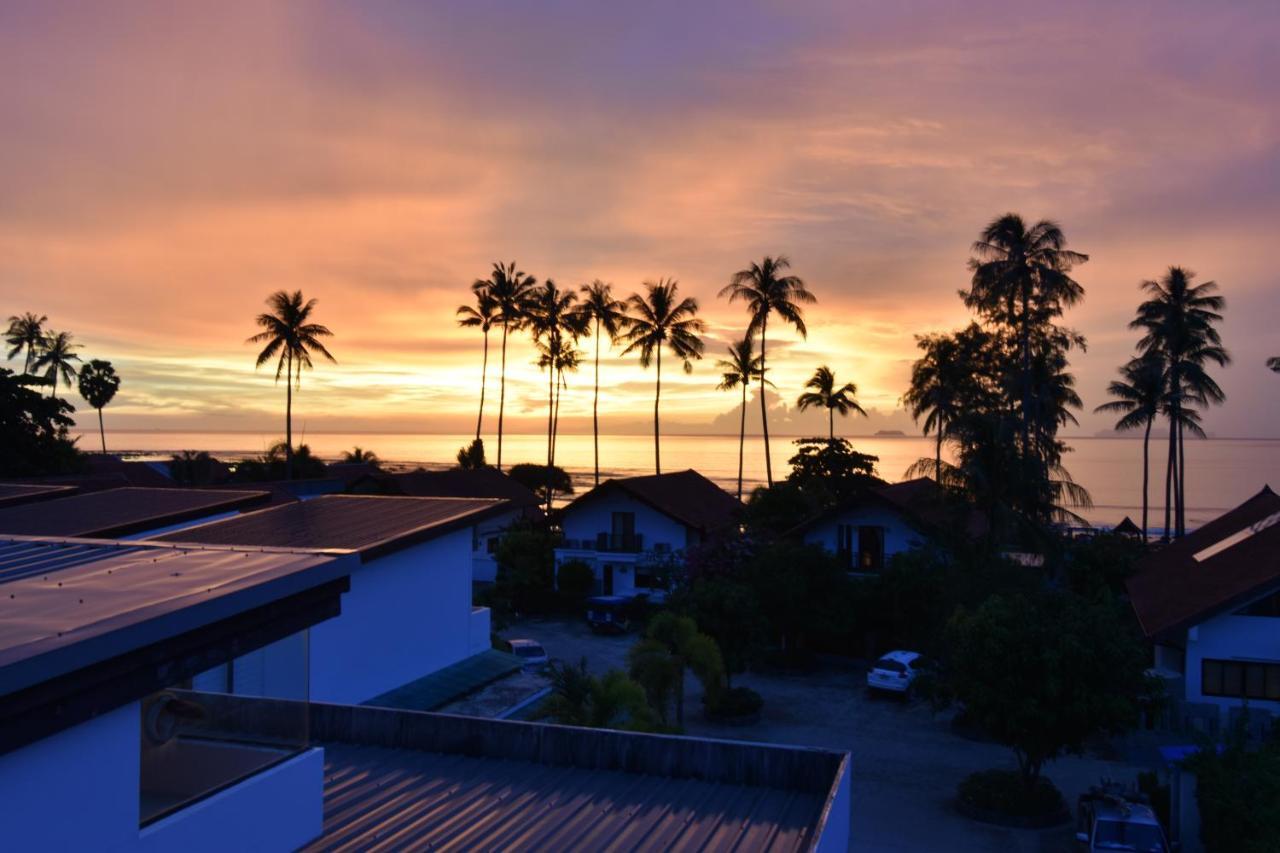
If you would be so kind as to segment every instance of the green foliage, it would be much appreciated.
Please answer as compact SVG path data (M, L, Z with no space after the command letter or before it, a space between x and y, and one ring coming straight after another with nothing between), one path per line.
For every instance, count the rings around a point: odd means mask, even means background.
M1223 750L1203 749L1187 763L1197 775L1197 797L1201 820L1201 838L1208 853L1266 853L1280 849L1280 739L1274 738L1254 750L1248 747L1242 726L1238 726L1230 735Z
M474 470L488 467L486 460L483 439L477 438L459 450L456 457L459 469Z
M731 684L732 675L746 672L758 658L762 648L762 641L769 628L758 604L755 591L746 583L729 576L704 576L676 591L672 596L671 605L677 610L691 617L704 632L715 640L722 654L727 685Z
M567 725L639 731L657 731L660 727L647 703L644 690L623 672L616 669L609 670L602 678L596 678L588 673L585 658L577 666L552 664L550 671L552 693L540 708L536 717Z
M520 463L510 467L507 473L509 477L537 494L545 493L549 477L553 491L561 495L573 495L574 489L571 478L563 468L534 463Z
M786 480L808 494L820 507L834 506L857 497L871 487L884 484L884 481L875 476L875 467L878 457L856 452L847 440L840 438L809 438L796 440L797 452L789 461L792 469Z
M1018 772L994 769L972 773L959 784L957 794L962 802L974 808L1007 816L1032 818L1053 815L1062 811L1065 807L1062 795L1049 779L1039 777L1029 786Z
M109 404L120 387L120 379L110 362L94 358L81 368L78 378L78 389L81 395L92 408L100 410Z
M1109 597L1123 594L1125 581L1134 571L1137 563L1146 553L1146 544L1136 537L1107 532L1090 538L1068 543L1064 557L1065 580L1067 587L1077 594L1089 598Z
M697 623L691 618L665 610L650 621L644 636L629 652L629 669L631 677L642 686L650 705L665 725L669 720L669 705L674 697L676 726L684 726L684 677L686 669L691 669L701 682L707 695L712 696L723 687L724 666L719 649L712 638L699 632Z
M784 481L775 484L771 487L759 486L751 494L743 510L743 521L752 538L759 543L781 538L801 524L809 520L820 511L820 507L810 495L795 484Z
M745 579L753 590L763 616L782 649L792 655L806 653L814 637L833 631L846 618L850 581L836 559L819 545L781 540L765 547L748 560L745 567Z
M581 560L570 560L560 565L557 577L557 587L561 595L569 604L572 608L579 609L584 601L592 592L595 582L594 572L590 566Z
M538 524L523 523L511 526L501 538L496 549L497 575L493 593L495 606L511 613L549 613L555 609L556 598L553 586L554 572L554 550L559 537Z
M1145 688L1146 649L1119 613L1120 605L1111 602L1094 604L1062 592L1048 592L1033 597L995 595L974 610L960 609L953 618L948 635L947 684L976 726L1014 751L1026 787L1034 786L1044 764L1067 752L1080 754L1087 739L1099 734L1123 732L1137 722L1137 703Z
M341 459L342 463L347 464L364 464L376 470L380 465L380 459L374 451L363 448L359 446L355 446L352 450L343 452Z
M75 408L60 398L43 396L29 387L29 379L17 376L7 369L0 368L0 476L25 477L78 472L83 468L83 459L68 435L68 429L75 424L71 416Z
M220 464L206 451L197 452L188 450L176 454L169 460L168 467L171 478L180 485L206 485L214 482L221 469Z

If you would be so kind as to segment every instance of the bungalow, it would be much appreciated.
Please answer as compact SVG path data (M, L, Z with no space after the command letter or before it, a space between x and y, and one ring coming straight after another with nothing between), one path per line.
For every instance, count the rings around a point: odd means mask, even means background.
M1232 709L1247 707L1280 715L1280 497L1267 486L1257 495L1181 539L1143 558L1127 585L1131 602L1145 635L1154 643L1154 673L1164 677L1182 720L1207 719L1207 728L1216 728Z
M588 729L313 702L305 695L286 701L199 689L198 672L308 628L314 631L341 612L350 576L360 571L355 555L137 542L0 538L0 804L0 849L163 851L394 849L599 849L608 846L714 849L731 846L765 850L844 851L850 846L850 755L829 750Z
M360 563L344 601L342 615L309 631L204 673L197 681L203 688L293 698L297 687L284 676L297 671L292 661L309 646L309 696L324 702L361 703L490 648L490 612L472 605L471 562L473 526L508 509L501 500L328 495L282 505L160 536L157 542L355 552Z
M0 509L0 534L108 538L133 538L153 535L217 518L230 518L242 511L264 506L270 501L272 495L260 490L215 490L168 488L124 487L78 494Z
M608 480L566 505L562 514L563 543L554 553L557 567L571 561L580 561L591 567L596 577L596 593L606 595L662 594L666 587L665 574L670 568L682 566L685 550L704 541L711 533L734 526L741 508L740 502L704 476L691 469L679 472Z

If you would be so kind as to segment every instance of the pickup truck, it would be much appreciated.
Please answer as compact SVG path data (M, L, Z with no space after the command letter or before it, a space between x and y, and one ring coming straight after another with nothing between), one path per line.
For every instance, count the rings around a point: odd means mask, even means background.
M1176 848L1170 845L1156 816L1145 796L1117 785L1105 782L1080 797L1078 802L1076 828L1076 839L1087 851L1134 851L1138 853L1172 853Z

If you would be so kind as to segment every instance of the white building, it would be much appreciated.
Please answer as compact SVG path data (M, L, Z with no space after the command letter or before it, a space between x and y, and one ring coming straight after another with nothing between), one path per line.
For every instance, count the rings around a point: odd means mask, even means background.
M562 517L563 543L555 552L556 566L579 560L594 569L597 595L663 594L669 572L682 566L686 550L703 542L710 534L735 526L741 507L740 501L694 470L673 473L608 480L565 506Z
M1155 643L1155 672L1166 679L1171 696L1179 702L1180 722L1194 726L1196 717L1225 725L1233 708L1280 714L1280 499L1268 486L1248 501L1142 560L1127 586L1132 605L1147 637Z

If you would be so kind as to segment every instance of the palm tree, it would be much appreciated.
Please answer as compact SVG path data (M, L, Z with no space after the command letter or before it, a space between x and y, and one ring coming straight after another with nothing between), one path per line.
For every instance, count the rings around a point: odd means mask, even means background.
M46 334L39 353L32 363L33 370L37 372L44 369L44 377L51 385L50 397L55 395L60 379L69 389L78 373L72 363L81 360L74 352L80 345L72 343L72 334L67 332L51 332Z
M1106 392L1115 399L1096 407L1095 412L1114 412L1122 415L1114 427L1119 431L1126 431L1140 427L1144 428L1143 445L1142 526L1144 542L1148 532L1149 445L1152 426L1166 399L1165 369L1159 358L1149 355L1132 359L1120 369L1121 379L1111 381Z
M724 671L723 657L714 639L698 630L696 622L690 617L665 611L656 615L649 623L643 638L631 648L628 656L629 672L632 678L642 686L663 722L668 721L667 708L670 701L674 697L676 725L683 726L685 670L692 669L701 682L708 697L722 686Z
M682 360L685 373L692 373L692 360L702 358L704 343L697 335L705 330L705 323L696 316L698 309L697 301L692 298L678 299L678 281L668 278L653 282L645 282L646 294L633 293L627 300L628 317L623 338L627 345L622 354L638 351L642 367L647 368L656 359L656 376L654 418L655 472L661 475L660 456L659 408L661 384L661 353L664 345L678 358Z
M590 284L581 286L581 311L593 327L595 342L593 410L594 479L596 486L600 484L598 410L601 333L608 334L610 346L615 344L626 320L625 303L612 297L611 285L597 279Z
M536 364L541 369L549 370L554 382L554 389L551 399L550 445L548 459L548 471L553 471L555 465L560 405L562 394L567 387L567 382L564 376L566 371L576 371L580 363L581 353L576 347L576 341L569 337L561 337L553 350L546 341L535 341L535 346L539 354ZM549 474L547 479L548 493L548 508L550 508L551 492L554 484L553 477Z
M462 327L479 327L483 335L483 352L480 403L476 429L476 440L480 440L481 434L487 375L488 335L492 327L498 319L498 307L495 299L489 294L487 281L479 280L471 285L476 305L460 305L456 311L458 325Z
M917 345L924 353L913 365L909 389L903 396L903 403L917 422L924 418L923 430L926 435L932 432L935 436L935 455L934 478L940 480L941 464L941 447L949 425L959 414L960 399L958 373L965 368L958 363L957 352L959 348L955 339L947 335L929 335L916 337Z
M814 406L828 409L829 418L829 440L834 440L834 414L838 411L842 416L847 416L851 411L866 416L865 412L855 398L857 387L852 383L847 383L839 388L835 388L836 380L833 372L828 366L820 366L804 387L812 390L801 394L797 401L798 408L802 411Z
M359 446L355 446L352 450L343 452L341 459L342 463L347 464L364 464L376 469L380 463L379 456L373 451L364 449Z
M542 349L543 357L539 364L545 364L548 370L548 414L547 463L549 472L553 463L556 399L556 386L565 353L562 345L566 336L575 340L586 331L586 318L577 308L577 296L575 292L560 289L552 279L546 279L542 284L530 291L525 308L525 322L532 333L536 345ZM550 513L552 497L551 479L548 475L547 488L547 508ZM573 359L576 368L577 359L575 348Z
M716 389L726 391L741 387L742 393L740 423L740 439L737 490L738 500L742 499L745 437L745 423L747 404L747 394L750 381L754 379L761 381L761 393L765 393L762 360L754 351L754 341L749 332L740 342L730 345L728 349L729 358L717 360L717 368L723 371L721 380Z
M966 305L1013 332L1019 347L1021 366L1017 393L1021 400L1021 437L1024 456L1031 452L1032 397L1032 345L1036 332L1083 298L1083 288L1068 275L1073 267L1089 260L1087 255L1066 249L1066 237L1056 222L1043 219L1029 228L1018 214L1008 213L991 221L971 248L974 254L969 263L972 274L970 290L960 292Z
M114 397L120 385L120 380L111 363L105 360L93 359L80 370L78 385L80 395L98 412L102 450L106 454L105 435L102 410Z
M317 303L316 299L305 300L300 289L290 293L280 289L265 300L271 312L259 314L255 322L263 331L248 338L246 343L265 343L255 362L255 369L278 357L276 383L283 374L286 379L286 430L285 449L287 478L292 479L293 473L292 421L292 395L295 384L299 386L303 368L312 368L311 355L316 352L336 364L336 360L319 339L334 335L326 326L310 322L312 313Z
M49 319L43 315L38 316L30 312L19 315L15 315L8 318L9 325L5 337L6 344L10 347L7 358L12 359L25 349L24 374L30 374L34 360L38 357L45 342L45 335L43 325Z
M811 304L817 301L799 276L782 274L791 266L786 256L766 257L763 260L735 273L729 284L720 291L721 298L727 296L731 303L740 300L745 301L750 317L748 334L760 333L760 353L762 372L765 368L767 325L770 313L776 313L785 322L794 326L801 336L807 338L807 328L804 322L801 304ZM762 387L761 400L762 425L768 486L772 486L771 456L768 436L766 395Z
M1194 272L1173 265L1161 279L1144 281L1140 286L1150 297L1139 306L1137 315L1129 326L1144 332L1138 344L1141 351L1152 354L1161 360L1166 381L1166 413L1170 422L1170 432L1166 487L1165 538L1169 536L1171 504L1174 512L1172 523L1175 537L1185 534L1185 475L1183 433L1197 421L1186 416L1189 407L1224 402L1225 394L1205 369L1209 362L1224 367L1230 360L1215 324L1221 321L1225 300L1217 291L1217 283L1210 281L1193 286Z
M536 284L536 278L517 269L516 264L513 260L507 264L494 263L490 279L483 284L495 303L497 316L494 322L501 326L503 331L501 354L500 385L500 401L496 468L502 471L502 459L505 395L505 370L508 334L523 328L526 320L526 305L531 291Z

